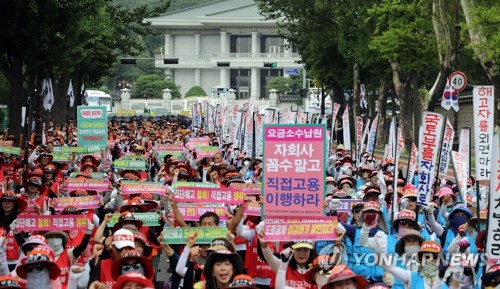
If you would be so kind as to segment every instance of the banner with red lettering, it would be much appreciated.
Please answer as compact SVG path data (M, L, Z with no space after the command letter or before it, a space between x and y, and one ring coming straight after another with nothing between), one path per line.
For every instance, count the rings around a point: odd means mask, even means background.
M498 133L494 133L492 141L492 144L496 149L492 151L491 176L490 183L489 198L488 221L488 227L486 249L486 253L489 259L500 259L500 183L500 149L499 151L500 142Z
M227 206L222 206L198 205L194 206L191 204L178 204L179 211L180 211L185 221L199 221L202 215L207 212L214 212L218 215L220 220L224 221L228 219L226 218L227 210Z
M475 152L476 180L478 181L490 179L491 168L492 142L494 127L494 86L474 86L473 91L474 121L474 126L475 144L474 142Z
M406 183L408 184L413 183L413 180L414 174L416 170L417 163L418 149L414 143L412 143L412 148L409 161L408 164L408 169Z
M80 210L84 210L98 208L101 206L100 201L102 197L95 195L90 196L78 197L61 197L53 199L54 208L56 211L60 211L64 210L67 206L74 206Z
M439 173L446 174L447 173L450 159L450 153L451 149L452 149L455 132L451 123L447 117L446 119L445 129L444 133L441 148L440 160L439 165Z
M148 182L128 181L122 181L121 184L122 194L126 195L131 194L136 194L149 193L162 195L166 195L169 188L169 185L163 185L157 182Z
M267 222L267 219L264 227L265 237L266 241L270 242L273 241L287 241L310 240L332 240L337 238L337 218L333 218L330 220L315 220L310 222L306 219L298 222Z
M306 217L323 216L323 209L321 204L324 199L325 187L325 156L326 126L321 124L311 125L264 125L264 168L263 175L264 215L269 216L301 216Z
M361 145L363 130L363 118L359 117L356 117L356 159L359 159L359 155L361 154Z
M54 230L59 231L82 230L87 230L87 220L88 220L86 215L20 215L17 217L18 223L18 229L21 231L52 231Z
M245 193L239 189L226 188L194 187L189 187L181 186L176 188L175 195L175 202L210 203L237 204L243 204L244 202Z
M458 152L463 153L466 157L467 171L469 174L470 168L469 169L470 160L469 158L470 154L470 146L471 128L469 127L462 127L461 130L459 138L459 145Z
M422 127L419 138L419 150L418 173L419 171L417 188L418 190L418 205L427 206L431 193L432 186L435 176L435 169L439 146L444 120L442 115L432 112L425 111L423 115L423 120Z
M110 190L109 183L109 179L94 179L72 178L68 178L66 181L66 185L64 189L69 191L78 190L90 190L99 192L106 191Z
M451 154L452 164L455 176L460 193L461 199L461 201L465 203L466 202L467 186L467 182L468 174L467 169L466 158L464 154L459 152L451 151Z
M343 115L342 119L343 127L343 141L344 147L346 151L350 151L351 149L351 141L350 130L349 111L349 107L350 106L346 105Z
M231 183L229 188L233 188L243 190L246 195L260 195L262 192L262 184L255 184L237 183Z

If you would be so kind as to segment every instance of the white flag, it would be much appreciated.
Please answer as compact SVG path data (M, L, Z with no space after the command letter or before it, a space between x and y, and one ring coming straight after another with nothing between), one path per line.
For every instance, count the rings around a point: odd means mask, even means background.
M351 140L350 133L349 114L349 108L347 104L346 106L343 115L342 122L343 120L343 141L344 147L346 151L350 151L351 149Z
M367 110L366 109L368 108L368 104L366 92L364 84L361 84L360 91L360 105L361 109Z
M70 78L69 86L67 92L67 96L69 97L69 101L70 107L73 107L74 105L74 95L72 83L72 81Z
M441 105L445 110L448 110L453 106L456 111L458 111L458 104L457 97L458 93L454 89L449 82L448 78L446 84L443 94L442 98Z
M49 77L48 81L47 79L44 80L43 87L43 97L44 95L43 105L44 109L49 110L50 112L52 105L53 107L54 100L54 96L53 92L51 79Z

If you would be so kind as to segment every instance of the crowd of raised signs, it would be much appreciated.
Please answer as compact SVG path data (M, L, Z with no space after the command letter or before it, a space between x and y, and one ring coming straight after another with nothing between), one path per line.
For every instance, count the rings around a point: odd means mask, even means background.
M190 120L182 117L163 118L113 119L108 123L108 147L104 149L78 147L77 128L73 122L63 127L48 125L42 145L30 145L27 159L23 161L20 156L3 153L1 169L3 192L0 198L1 244L0 255L0 288L161 288L182 289L203 288L213 289L234 288L380 289L387 288L493 288L500 284L500 265L484 257L486 226L486 190L482 188L477 193L473 177L468 178L466 199L462 199L456 182L451 178L436 179L428 207L417 205L416 181L406 182L392 160L365 153L356 162L341 144L332 147L326 166L326 199L320 203L335 224L336 238L330 240L273 242L266 239L265 218L248 207L261 203L262 158L249 156L235 144L227 143L217 134L190 127ZM160 282L157 273L168 269L168 280ZM19 147L13 135L4 139ZM241 194L242 191L257 191L257 194Z

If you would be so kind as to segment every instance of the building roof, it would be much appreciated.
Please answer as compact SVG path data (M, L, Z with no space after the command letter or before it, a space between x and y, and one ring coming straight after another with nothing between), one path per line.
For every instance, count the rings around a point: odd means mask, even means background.
M145 19L146 22L151 22L152 27L157 28L169 29L176 28L200 28L214 26L236 25L241 26L276 26L276 20L267 20L259 13L258 4L253 0L219 0L210 2L179 10L166 13L154 18Z

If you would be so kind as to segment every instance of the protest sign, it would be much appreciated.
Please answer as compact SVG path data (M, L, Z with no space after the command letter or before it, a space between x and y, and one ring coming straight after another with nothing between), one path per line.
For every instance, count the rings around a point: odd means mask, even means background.
M17 217L18 223L18 229L21 231L50 231L54 230L58 231L81 230L87 230L87 215L20 215Z
M162 243L171 244L186 244L188 240L188 235L195 232L197 233L196 244L210 244L214 238L228 238L228 232L227 227L184 227L182 228L166 228L163 232L163 238Z
M340 199L340 202L337 208L337 212L346 212L350 213L355 203L359 202L363 202L363 200L353 199ZM331 203L332 202L329 202L329 208Z
M475 156L476 178L477 181L486 180L490 180L491 166L491 157L493 148L492 144L494 125L494 86L474 86L473 91L474 121L474 131L475 141L474 145L475 149Z
M346 151L350 151L351 149L351 142L350 129L346 129L349 128L350 128L349 109L349 105L346 105L342 118L342 124L344 129L342 130L343 132L343 144Z
M219 147L213 146L196 146L195 149L197 157L202 158L212 158L215 154L219 152Z
M430 192L435 176L435 164L438 156L438 152L442 129L444 121L442 115L432 112L425 111L423 115L423 120L422 129L420 130L419 143L419 156L418 169L419 173L417 189L418 189L418 205L427 206L430 196Z
M0 141L0 146L5 147L11 147L13 145L13 141L9 140L7 141Z
M101 197L94 194L93 196L75 197L61 197L53 199L54 207L55 211L60 211L64 210L67 206L73 206L80 210L84 210L98 208L102 205L100 203Z
M218 184L205 182L201 183L197 182L181 182L179 181L174 183L173 188L175 190L177 190L178 187L191 187L210 188L218 188L220 187Z
M317 124L313 125L264 125L264 141L265 147L264 152L263 177L264 213L265 217L274 216L302 216L306 217L323 216L323 209L320 203L324 200L325 186L325 151L325 137L326 129L325 125Z
M452 149L455 132L451 123L447 117L446 122L445 129L442 142L441 149L439 167L439 173L447 174L450 158L450 153L451 149Z
M489 195L488 224L487 240L486 245L486 250L485 252L489 259L500 259L500 184L500 150L498 149L500 145L499 135L495 133L492 140L492 144L496 149L492 152L491 175Z
M470 173L470 166L469 168L470 160L469 158L470 154L470 146L471 128L469 127L462 127L461 130L459 138L459 145L458 152L463 153L466 157L467 171L469 175Z
M51 154L53 157L53 161L58 162L69 162L69 155L65 153L53 152Z
M467 186L467 180L468 176L467 171L467 167L466 158L464 154L459 152L451 151L451 154L452 164L455 176L458 186L461 198L461 201L465 203L466 202Z
M77 154L89 154L98 153L101 151L100 147L94 145L93 146L85 147L54 147L54 152L62 154L72 154L70 153Z
M107 112L105 106L78 106L77 109L78 141L79 146L85 147L90 146L96 146L104 148L107 147L108 132L107 119Z
M156 182L148 182L128 181L122 181L121 184L122 193L126 195L129 194L136 194L149 193L162 195L166 195L168 190L169 190L169 186Z
M21 148L17 147L1 146L0 147L0 152L3 153L7 153L15 155L19 155L21 151Z
M75 178L68 178L66 182L66 187L65 185L64 189L69 191L78 190L89 190L96 191L100 192L110 190L109 185L109 179L95 179Z
M363 131L363 127L364 123L363 122L363 118L360 117L356 117L356 154L355 158L358 159L361 153L361 148Z
M406 183L409 184L413 183L413 180L414 174L416 170L418 153L418 149L414 143L412 143L412 148L408 165L408 169Z
M140 159L136 160L128 159L121 159L119 160L115 160L113 164L115 168L120 169L124 169L141 170L145 170L146 168L146 163L145 161Z
M334 219L326 221L306 222L278 222L270 223L266 222L264 227L265 237L265 241L287 241L310 240L332 240L337 238L337 220Z
M135 219L139 220L143 222L143 226L159 226L159 215L156 213L150 212L152 213L132 213L132 214L135 218ZM113 227L119 220L120 214L113 214L112 219L108 222L107 226L109 227Z
M193 150L195 147L208 146L209 146L210 141L190 141L185 144L185 148L189 150Z
M336 119L338 112L340 108L340 105L336 103L333 103L332 110L331 130L330 133L330 145L333 144L333 140L335 131Z
M368 152L366 153L372 154L374 151L376 140L377 131L378 125L379 114L377 114L372 122L371 127L369 133L368 142L366 151Z
M195 203L204 202L214 203L233 204L243 204L245 195L243 191L239 189L225 188L193 187L178 187L175 191L175 201L178 202L197 202Z
M244 214L248 216L261 216L262 214L262 206L260 202L259 202L251 201L253 202L249 202L247 206L246 206L244 210Z
M236 183L231 183L230 186L232 188L243 190L246 195L260 195L262 192L262 185L260 184L254 184Z
M213 206L207 205L195 206L184 204L178 204L178 208L182 215L185 221L199 221L202 215L207 212L215 212L219 217L219 219L225 221L227 212L227 207L223 206Z

